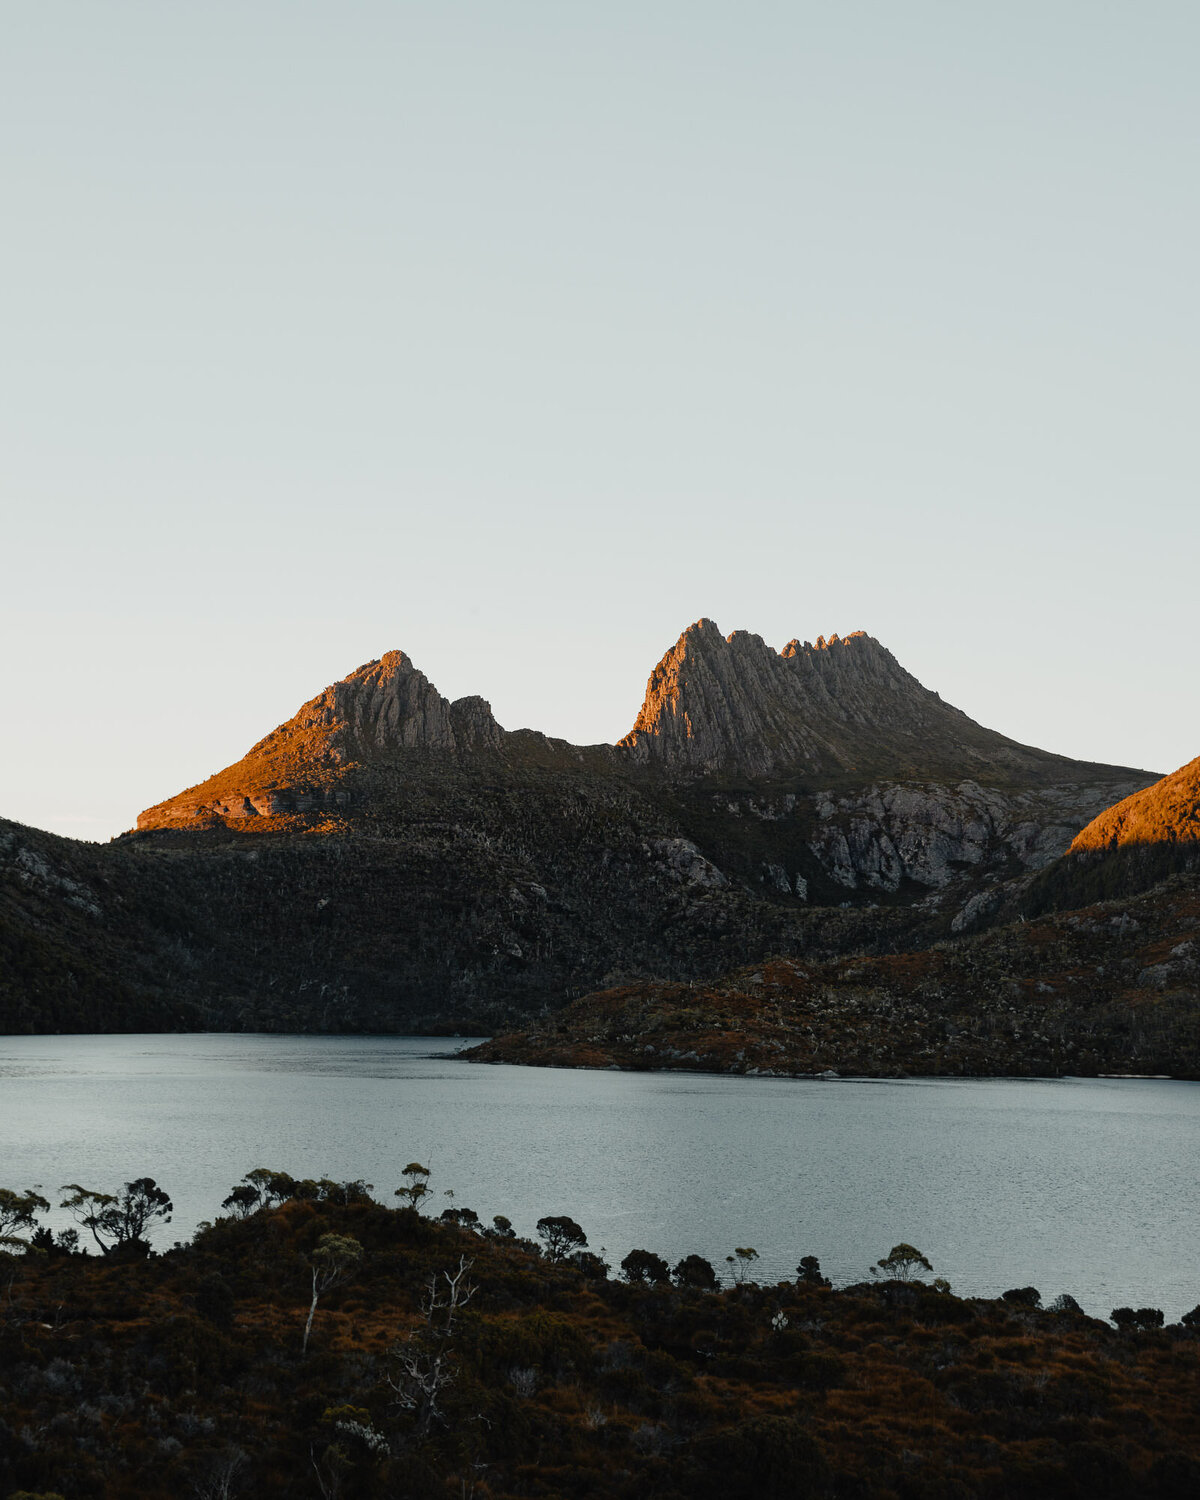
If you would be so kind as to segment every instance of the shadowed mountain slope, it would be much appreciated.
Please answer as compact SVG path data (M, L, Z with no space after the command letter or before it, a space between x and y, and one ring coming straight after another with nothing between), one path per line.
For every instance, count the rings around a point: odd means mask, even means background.
M1041 917L920 951L814 962L811 958L771 960L703 984L632 983L585 996L517 1034L495 1038L467 1054L475 1060L554 1066L726 1072L789 1076L835 1073L866 1076L969 1075L1045 1076L1144 1073L1200 1078L1200 875L1180 875L1134 898Z

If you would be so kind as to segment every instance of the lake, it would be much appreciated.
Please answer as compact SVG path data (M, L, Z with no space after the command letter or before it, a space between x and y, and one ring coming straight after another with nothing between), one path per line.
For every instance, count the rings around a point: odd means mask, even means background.
M635 1245L675 1260L696 1251L720 1269L736 1245L758 1249L757 1280L790 1278L801 1255L815 1254L836 1285L867 1278L869 1266L901 1239L916 1244L961 1295L989 1295L1032 1283L1047 1301L1064 1290L1100 1317L1119 1305L1162 1307L1171 1321L1200 1302L1200 1085L1158 1080L797 1080L559 1070L469 1064L442 1054L470 1043L439 1038L204 1035L0 1037L0 1186L53 1190L66 1181L109 1192L133 1176L154 1176L172 1196L177 1212L157 1242L188 1237L246 1171L261 1165L303 1176L367 1179L386 1202L413 1158L431 1168L432 1213L451 1205L507 1216L527 1236L543 1214L570 1214L614 1265Z

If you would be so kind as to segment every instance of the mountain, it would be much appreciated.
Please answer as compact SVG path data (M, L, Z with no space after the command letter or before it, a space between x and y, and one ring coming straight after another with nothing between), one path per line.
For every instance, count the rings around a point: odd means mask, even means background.
M770 955L895 951L988 922L1011 884L1053 864L1091 818L1155 779L1145 772L1073 761L1018 744L975 723L916 682L879 643L862 634L773 651L757 637L697 622L654 669L635 728L618 744L578 747L529 729L504 730L481 697L446 700L403 652L390 652L327 688L220 774L142 812L135 831L100 849L8 824L0 827L0 949L12 958L0 981L0 1027L96 1030L102 1013L116 1026L176 1025L297 1030L498 1029L602 985L643 977L688 983Z
M529 730L504 731L482 697L446 701L403 651L391 651L326 689L224 771L140 814L139 829L163 828L189 822L307 817L306 826L320 826L325 815L388 802L387 778L371 774L390 764L534 765L619 774L636 781L761 783L800 779L814 788L888 780L971 780L1018 790L1101 781L1106 788L1147 782L1143 772L1074 761L1017 743L979 725L921 685L879 642L862 632L772 650L760 637L741 630L725 637L711 620L702 619L687 629L653 671L633 730L614 746L575 747Z
M619 745L637 765L655 768L667 775L721 775L764 779L793 773L819 777L1009 778L1031 783L1076 778L1079 764L1020 744L980 726L917 682L877 640L862 632L802 643L794 639L776 653L758 636L742 630L725 637L713 622L703 618L684 632L652 673L637 722Z
M413 753L456 759L468 753L501 748L506 738L484 700L473 696L449 703L401 650L364 665L302 706L292 718L259 741L243 758L201 784L140 814L137 825L141 829L165 827L189 820L236 822L259 818L275 819L346 809L353 800L351 773L362 763L382 756Z

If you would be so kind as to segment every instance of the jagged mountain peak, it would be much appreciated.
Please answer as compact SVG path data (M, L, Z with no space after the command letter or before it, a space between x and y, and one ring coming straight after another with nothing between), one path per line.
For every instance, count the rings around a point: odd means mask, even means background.
M448 751L498 746L503 734L484 698L472 696L449 702L403 650L392 650L358 668L301 707L295 716L254 747L251 754L268 749L274 743L307 734L326 738L334 761L401 749Z
M394 649L362 665L303 705L293 717L258 742L240 761L202 783L140 814L138 828L157 827L198 818L240 819L277 816L345 805L350 795L338 785L344 766L405 751L449 755L500 748L505 736L485 699L471 695L449 702L403 651Z
M828 770L857 771L879 763L895 771L920 751L917 741L923 739L934 760L958 757L961 771L965 736L979 770L979 756L1005 759L1018 746L981 728L924 687L876 639L865 632L818 637L816 644L794 638L780 651L772 650L759 635L741 629L725 637L713 621L704 618L688 628L652 672L638 719L621 744L638 763L691 774L730 773L753 776Z
M653 670L636 723L618 745L576 748L529 731L506 732L481 696L448 701L402 650L389 651L326 688L225 771L141 814L139 828L178 826L179 820L242 820L339 809L361 794L384 799L378 775L369 794L348 775L354 767L425 763L445 765L486 754L515 765L548 765L686 782L713 775L741 780L810 779L822 785L849 780L973 779L1036 785L1080 778L1084 765L1018 744L980 726L919 683L878 640L862 631L804 642L794 639L778 652L752 631L738 630L726 636L711 619L701 618L686 629Z

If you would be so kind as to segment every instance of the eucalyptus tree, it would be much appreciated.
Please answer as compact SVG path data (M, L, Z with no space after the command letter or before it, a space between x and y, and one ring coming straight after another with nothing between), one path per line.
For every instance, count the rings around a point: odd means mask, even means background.
M126 1183L118 1194L95 1192L78 1184L65 1184L59 1191L70 1195L59 1204L83 1227L88 1230L104 1255L136 1250L149 1251L148 1232L155 1222L170 1222L173 1211L173 1202L151 1177L142 1177Z
M312 1297L303 1337L302 1354L306 1352L319 1299L321 1295L348 1279L361 1262L364 1252L361 1243L353 1237L326 1233L318 1241L309 1258L312 1281Z
M34 1189L21 1193L8 1189L0 1189L0 1251L22 1252L29 1243L17 1232L35 1227L38 1214L49 1210L51 1204Z

